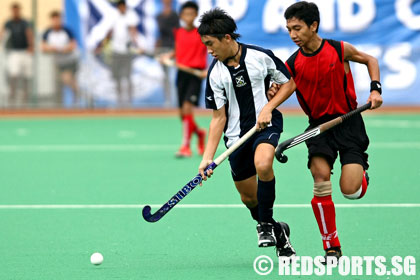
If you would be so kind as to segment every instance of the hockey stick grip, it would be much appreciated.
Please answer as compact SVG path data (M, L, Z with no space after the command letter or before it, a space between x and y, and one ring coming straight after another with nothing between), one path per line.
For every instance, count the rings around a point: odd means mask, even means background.
M370 102L368 103L367 103L362 106L361 106L354 110L342 116L341 117L343 121L344 121L350 118L354 115L362 112L366 110L371 108L371 102Z
M371 102L365 104L364 105L359 107L352 111L336 118L319 125L320 133L322 133L327 130L337 125L338 125L354 116L354 115L359 114L364 111L370 108L371 106Z

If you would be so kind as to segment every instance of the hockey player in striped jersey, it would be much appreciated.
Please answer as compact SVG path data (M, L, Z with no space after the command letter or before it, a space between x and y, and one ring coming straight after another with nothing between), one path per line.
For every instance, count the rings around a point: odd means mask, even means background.
M283 128L282 115L276 108L288 98L295 90L295 84L283 62L270 51L259 47L244 44L237 41L239 34L235 33L237 27L233 19L221 9L216 8L205 13L201 18L198 31L208 51L214 58L208 72L206 90L206 107L214 110L210 125L208 141L199 170L205 180L211 176L212 171L204 175L204 168L211 163L222 135L224 133L225 146L229 147L249 130L256 125L258 132L229 157L230 166L233 179L242 201L249 209L253 219L257 220L258 243L260 247L276 246L278 256L291 256L296 253L289 241L290 230L288 224L275 221L273 217L273 207L275 199L275 179L272 166L276 147ZM266 93L272 82L280 86L276 96L269 101Z

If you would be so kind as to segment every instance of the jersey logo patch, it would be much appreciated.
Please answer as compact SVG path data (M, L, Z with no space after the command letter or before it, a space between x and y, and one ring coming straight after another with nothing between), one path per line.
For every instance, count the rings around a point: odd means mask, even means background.
M238 87L242 87L246 85L246 83L243 76L242 75L238 77L235 77L236 82L236 86Z

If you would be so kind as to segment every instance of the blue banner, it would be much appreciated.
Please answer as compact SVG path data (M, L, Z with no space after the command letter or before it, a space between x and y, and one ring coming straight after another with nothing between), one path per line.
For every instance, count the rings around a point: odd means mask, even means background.
M420 105L420 96L419 92L420 84L419 76L420 70L420 1L405 0L318 0L314 2L319 6L321 21L320 19L320 37L346 41L354 45L361 50L377 58L380 66L385 105ZM222 2L231 2L231 6L224 4L227 11L235 14L234 10L239 11L234 2L240 3L248 8L240 13L236 12L236 18L242 41L263 46L272 49L281 59L286 60L297 48L289 37L285 27L286 23L283 15L286 8L297 1L280 1L276 0L256 1L218 1ZM359 102L363 103L369 96L370 80L366 67L362 65L353 63L351 67L355 81L356 90Z
M314 0L319 8L321 17L319 33L321 37L349 42L361 50L377 58L380 66L384 101L384 105L420 105L420 82L418 78L420 70L420 1L416 0ZM291 40L285 27L286 23L283 15L286 8L297 1L285 0L198 0L201 14L205 11L216 6L223 8L235 19L238 25L238 31L242 36L239 41L272 49L284 62L297 48ZM364 103L369 96L370 80L366 66L352 63L352 69L359 103ZM82 22L88 20L92 23L98 15L98 8L89 10L86 5L89 17L79 15L74 17L81 20L81 25L69 17L67 22L75 28L80 30L87 25ZM83 46L94 44L95 40L100 40L101 33L96 33L94 37L89 37L85 31L79 31L80 39ZM102 2L99 0L66 0L68 9L71 2L73 6L80 6L81 2L93 4ZM149 11L149 19L159 13L161 5L159 0L151 0L154 4L155 11ZM153 94L151 99L155 98L156 103L163 102L162 96L158 94ZM174 9L179 9L180 4L185 1L174 1ZM296 99L292 98L287 104L297 105ZM144 1L133 0L126 3L139 3ZM155 81L161 79L160 75L153 77ZM147 38L154 38L158 35L154 33ZM99 9L100 16L104 13ZM71 9L73 14L77 9Z

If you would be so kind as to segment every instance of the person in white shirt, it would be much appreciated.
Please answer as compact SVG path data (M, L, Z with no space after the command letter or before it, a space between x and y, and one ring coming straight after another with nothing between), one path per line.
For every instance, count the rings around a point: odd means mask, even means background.
M198 31L205 46L214 59L208 71L206 90L206 107L213 110L209 131L208 142L205 149L202 161L199 166L199 172L206 181L213 171L209 170L204 174L205 169L212 161L223 133L226 147L230 147L252 128L257 126L258 132L249 139L239 148L229 156L232 177L243 202L250 211L252 218L257 221L258 246L263 247L276 246L277 256L291 257L296 253L289 241L290 229L286 223L275 221L273 217L273 207L275 199L275 188L276 182L273 169L274 152L283 129L283 123L282 114L276 108L281 104L293 93L296 88L295 84L283 62L273 54L271 50L238 42L239 34L235 33L237 26L232 17L218 7L203 14ZM266 93L270 83L278 85L278 91L270 100Z
M128 97L130 105L132 103L133 87L131 79L131 75L133 56L132 49L138 49L136 43L138 34L137 30L137 26L139 23L139 19L135 11L128 9L124 0L121 0L117 2L118 16L115 22L114 22L110 37L111 37L112 60L111 67L112 75L115 80L117 89L118 99L118 104L123 105L122 82L124 78L127 80L128 86Z
M43 39L41 47L44 53L53 54L55 65L57 69L57 77L56 102L61 105L63 104L63 98L62 87L67 86L71 89L74 95L73 101L75 106L79 104L80 100L78 85L75 77L78 67L78 60L77 43L71 30L64 26L63 27L61 13L57 11L53 11L50 16L51 22L51 27L46 30L43 35Z

